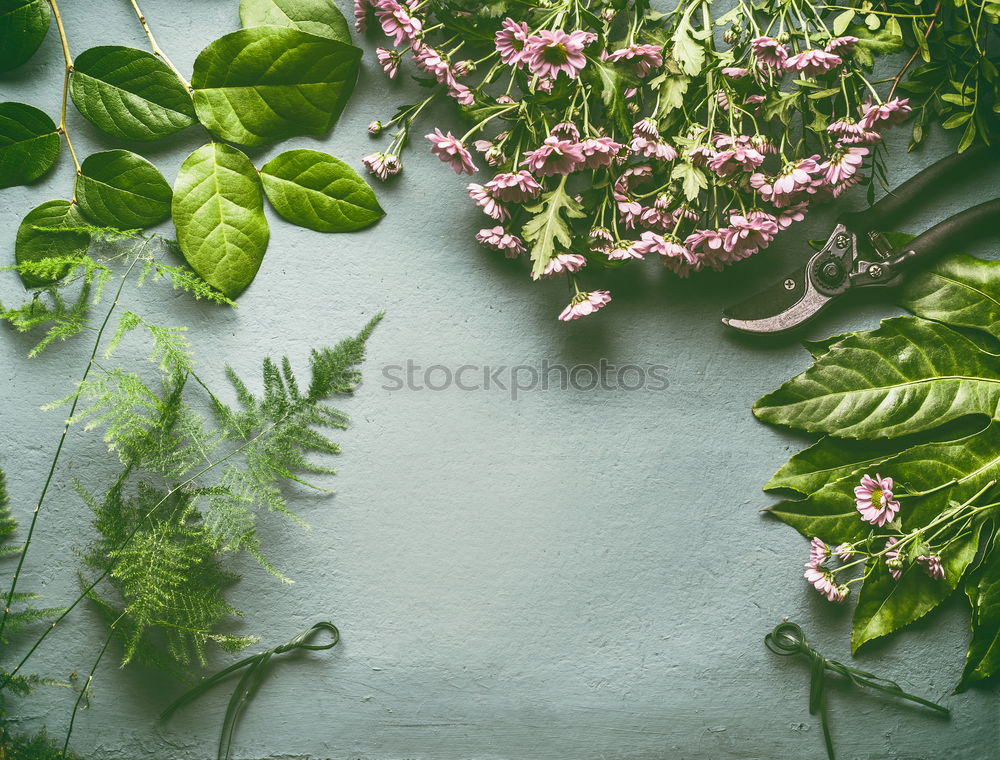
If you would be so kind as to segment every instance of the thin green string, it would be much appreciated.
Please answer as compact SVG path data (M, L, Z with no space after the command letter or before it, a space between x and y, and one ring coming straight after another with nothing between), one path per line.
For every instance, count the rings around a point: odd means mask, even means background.
M267 666L272 657L295 650L305 650L316 651L330 649L340 641L340 632L331 622L321 621L296 636L287 643L237 662L203 681L179 698L161 714L160 719L167 720L179 709L192 702L237 671L246 668L229 701L219 742L217 760L229 760L235 731L243 711L259 689L266 676ZM330 634L332 640L321 644L310 643L314 637L324 631Z
M781 656L803 655L810 660L811 679L810 683L809 712L812 716L819 713L829 760L836 760L825 704L825 680L828 672L839 674L855 686L870 688L921 704L950 717L950 710L938 704L906 692L895 682L824 657L809 646L801 627L794 622L782 622L764 638L765 644L770 651Z

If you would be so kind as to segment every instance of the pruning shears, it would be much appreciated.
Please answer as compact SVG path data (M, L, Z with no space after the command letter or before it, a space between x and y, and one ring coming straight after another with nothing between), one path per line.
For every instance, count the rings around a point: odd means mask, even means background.
M868 209L842 215L825 245L802 266L752 297L725 310L723 323L745 333L764 334L782 333L806 323L832 302L846 294L893 287L901 283L909 273L926 265L940 254L957 250L962 243L1000 228L1000 197L962 211L936 225L898 249L894 248L884 235L919 202L924 202L961 176L980 173L983 163L1000 157L997 149L981 148L949 156L918 173Z

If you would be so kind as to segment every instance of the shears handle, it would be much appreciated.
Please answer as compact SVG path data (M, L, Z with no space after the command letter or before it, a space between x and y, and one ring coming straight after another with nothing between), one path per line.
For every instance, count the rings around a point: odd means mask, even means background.
M917 206L937 196L951 184L969 174L976 175L980 173L983 163L1000 158L1000 150L995 147L979 145L962 153L953 154L931 165L915 175L867 209L856 212L848 212L842 216L842 223L856 233L866 232L873 229L882 230L892 229L894 224L899 221Z

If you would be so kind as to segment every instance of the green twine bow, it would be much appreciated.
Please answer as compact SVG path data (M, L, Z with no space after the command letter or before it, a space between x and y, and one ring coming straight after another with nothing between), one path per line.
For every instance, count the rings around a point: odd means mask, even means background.
M814 715L819 713L829 760L835 760L833 744L828 724L824 700L826 671L842 675L855 686L871 688L909 700L950 716L950 710L938 704L906 692L895 682L826 658L810 647L800 626L792 622L782 622L765 637L765 644L770 651L781 656L804 655L811 661L811 674L809 704L809 714Z
M266 667L272 656L296 650L325 650L334 647L340 640L339 630L332 623L323 621L302 632L285 644L249 657L230 666L205 680L182 696L161 714L160 719L167 720L180 708L192 702L236 671L247 668L229 701L222 729L217 756L218 760L230 760L231 747L237 724L243 711L260 687L266 675ZM321 644L308 643L322 630L331 633L331 641Z

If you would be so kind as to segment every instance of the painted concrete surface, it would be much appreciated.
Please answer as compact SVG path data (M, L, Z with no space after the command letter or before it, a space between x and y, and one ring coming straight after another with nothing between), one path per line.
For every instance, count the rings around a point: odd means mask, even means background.
M800 622L821 652L848 661L849 612L825 604L800 581L805 541L757 512L770 502L759 486L803 441L759 424L749 412L752 401L807 365L808 355L792 342L754 342L723 331L720 308L803 258L806 239L822 237L835 210L818 212L768 252L723 274L680 283L655 273L609 281L617 300L599 316L564 326L553 319L567 299L561 283L529 283L524 270L477 248L470 237L482 222L448 169L418 148L398 182L377 189L389 216L359 235L323 236L273 220L271 246L259 276L233 313L151 286L128 295L128 305L165 324L187 324L207 381L221 386L223 360L252 378L262 355L287 353L301 367L310 349L357 330L380 308L388 315L372 339L365 384L343 407L355 419L343 442L333 499L298 493L294 502L312 531L267 519L264 541L296 584L284 586L247 562L232 598L248 617L237 629L279 644L318 619L333 619L344 632L335 651L282 661L247 713L237 740L236 757L392 760L586 760L684 758L821 758L820 725L806 713L808 670L764 650L762 636L786 615ZM951 697L967 643L966 612L957 600L899 636L870 646L855 661L953 708L952 720L837 687L831 695L832 720L841 758L986 760L1000 740L996 687ZM222 690L163 726L154 717L180 688L150 670L117 668L109 661L97 673L92 706L78 718L74 746L92 758L132 760L211 757L227 696ZM38 406L66 393L86 358L81 342L26 360L27 341L6 331L0 343L2 458L16 510L26 518L58 436L63 415ZM602 358L615 365L664 366L665 390L532 390L514 400L503 390L393 390L394 366L594 364ZM112 471L96 435L75 431L40 528L25 582L55 604L75 593L75 554L90 538L89 517L65 476L98 489ZM238 25L235 0L148 0L145 9L164 48L187 72L201 47ZM354 163L373 148L363 127L416 94L407 83L388 85L368 58L350 110L326 140L295 140L256 155L260 161L290 147L318 147ZM126 2L71 2L62 4L73 47L145 43ZM58 678L89 669L102 635L93 610L80 609L38 654L36 670ZM35 61L0 80L1 99L24 101L56 113L62 74L55 36L50 35ZM39 185L0 194L0 241L8 258L19 219L41 201L67 196L71 173L67 159ZM983 173L953 196L930 203L908 229L915 231L997 191L997 175ZM45 689L24 704L25 725L64 732L73 695ZM196 129L141 150L172 180L183 157L205 140ZM813 328L812 337L874 325L894 307L876 303L831 315ZM944 142L905 157L899 134L891 178L898 181L947 152ZM116 146L72 113L71 125L81 153ZM0 301L17 302L21 287L10 273L0 276ZM975 251L993 256L996 239Z

